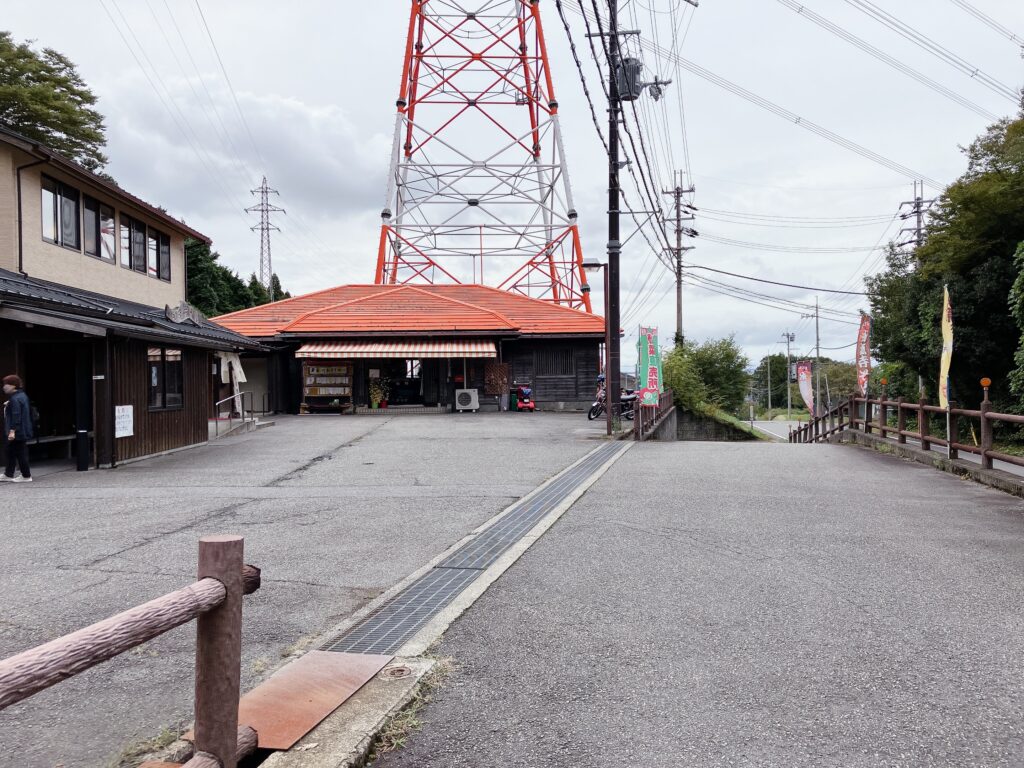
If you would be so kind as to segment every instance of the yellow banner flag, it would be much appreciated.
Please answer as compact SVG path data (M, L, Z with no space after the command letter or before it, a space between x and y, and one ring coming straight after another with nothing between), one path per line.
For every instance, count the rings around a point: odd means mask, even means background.
M951 305L948 290L948 286L944 286L944 297L941 324L942 337L943 341L940 363L939 392L939 403L942 408L949 408L949 372L953 348L953 325Z

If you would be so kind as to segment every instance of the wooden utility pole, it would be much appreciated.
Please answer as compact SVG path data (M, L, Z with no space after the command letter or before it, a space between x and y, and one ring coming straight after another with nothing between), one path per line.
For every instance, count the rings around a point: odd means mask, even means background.
M686 247L682 246L682 238L684 234L691 237L695 234L693 229L683 227L682 222L694 220L694 215L683 218L683 209L686 205L683 200L683 194L690 194L695 191L693 187L683 188L681 183L682 179L682 172L678 170L675 174L675 186L671 189L663 190L663 194L672 196L674 202L676 246L669 251L673 254L673 263L676 282L676 343L683 341L682 308L682 256L685 251L692 250L692 246Z

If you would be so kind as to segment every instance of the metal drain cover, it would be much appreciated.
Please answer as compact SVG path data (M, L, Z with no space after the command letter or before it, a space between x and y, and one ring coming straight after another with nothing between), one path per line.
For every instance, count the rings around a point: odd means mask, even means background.
M400 679L408 677L412 674L411 668L405 665L396 665L384 668L379 674L379 677L386 679Z

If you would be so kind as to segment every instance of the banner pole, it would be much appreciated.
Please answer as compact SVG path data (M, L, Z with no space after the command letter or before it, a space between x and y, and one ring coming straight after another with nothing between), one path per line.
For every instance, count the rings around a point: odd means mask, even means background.
M952 459L952 445L953 439L951 429L951 409L949 405L947 405L946 415L947 415L946 423L947 431L947 459Z

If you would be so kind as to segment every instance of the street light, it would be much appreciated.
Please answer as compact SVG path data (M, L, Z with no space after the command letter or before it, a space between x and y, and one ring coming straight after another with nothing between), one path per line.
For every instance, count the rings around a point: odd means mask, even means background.
M605 391L606 433L609 437L612 433L612 411L609 396L610 387L608 358L611 333L610 328L608 279L607 264L603 262L591 261L582 264L584 270L588 273L600 271L603 273L604 291L603 297L604 305L605 333L605 359L604 363ZM584 292L590 292L590 285L585 285Z

